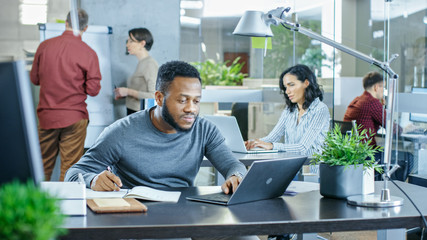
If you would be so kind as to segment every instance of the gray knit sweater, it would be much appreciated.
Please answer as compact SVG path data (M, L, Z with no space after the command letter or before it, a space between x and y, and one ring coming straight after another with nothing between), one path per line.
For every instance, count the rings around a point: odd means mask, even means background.
M164 187L183 187L192 186L204 156L208 159L219 172L226 178L236 173L246 174L246 167L236 159L225 143L225 139L214 125L202 118L197 119L190 131L168 134L161 132L154 127L149 116L149 110L143 110L116 121L104 130L94 144L77 163L70 168L66 174L65 181L78 181L78 173L82 173L87 187L95 176L111 165L115 174L120 177L124 188L130 188L143 185L155 188Z

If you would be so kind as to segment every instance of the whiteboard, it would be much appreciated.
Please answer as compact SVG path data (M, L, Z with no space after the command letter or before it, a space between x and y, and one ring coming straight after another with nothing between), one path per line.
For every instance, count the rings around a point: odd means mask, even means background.
M107 126L114 122L113 93L113 86L111 74L110 47L110 37L112 33L111 27L103 26L90 25L87 30L82 36L82 40L90 46L97 54L99 61L102 78L101 83L101 89L98 95L94 97L88 96L86 101L89 114L89 124L87 130L87 134L85 142L85 148L92 146L96 139L103 130ZM40 36L40 42L41 42L47 39L61 35L65 30L65 24L61 23L48 23L44 24L39 24Z

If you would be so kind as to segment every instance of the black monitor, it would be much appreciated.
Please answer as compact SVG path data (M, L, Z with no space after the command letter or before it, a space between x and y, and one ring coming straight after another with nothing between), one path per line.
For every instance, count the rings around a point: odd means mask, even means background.
M427 114L417 113L410 113L410 121L419 122L427 123ZM413 88L412 91L412 93L421 94L427 94L427 88Z
M30 81L23 61L7 62L0 63L0 157L1 161L0 172L0 185L9 182L15 179L20 181L25 182L31 179L37 184L43 180L44 176L39 142L34 107L30 85Z

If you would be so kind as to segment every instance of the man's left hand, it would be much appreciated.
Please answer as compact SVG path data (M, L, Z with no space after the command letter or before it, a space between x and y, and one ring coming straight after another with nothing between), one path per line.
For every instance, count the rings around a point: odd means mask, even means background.
M237 187L240 183L242 179L241 177L233 175L234 176L229 177L224 183L225 184L222 184L221 188L224 193L227 194L234 192L237 188Z

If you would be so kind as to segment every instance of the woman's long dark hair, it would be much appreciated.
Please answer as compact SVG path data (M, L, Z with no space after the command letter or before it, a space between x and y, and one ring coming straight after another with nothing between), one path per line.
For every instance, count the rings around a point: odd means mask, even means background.
M314 74L306 65L299 64L286 69L280 76L279 83L282 94L283 93L286 103L289 108L290 112L293 112L297 106L297 103L292 103L286 93L286 87L283 83L283 78L286 74L290 74L296 76L299 81L303 82L308 79L309 84L305 91L305 101L303 104L303 109L307 109L314 100L318 97L322 102L323 98L323 94L317 82L316 76Z

